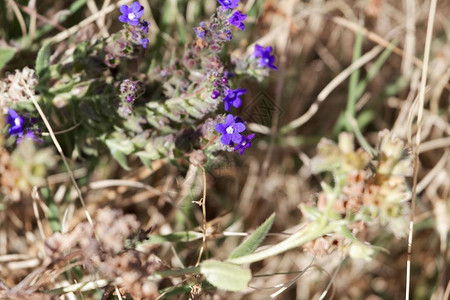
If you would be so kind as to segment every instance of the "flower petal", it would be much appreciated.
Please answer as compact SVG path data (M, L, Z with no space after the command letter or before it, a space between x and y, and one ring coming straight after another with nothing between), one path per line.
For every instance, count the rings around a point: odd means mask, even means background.
M120 15L118 18L120 22L127 23L128 21L128 17L125 15Z
M132 12L136 14L136 13L140 11L142 7L138 1L136 1L132 3L131 8Z
M224 103L224 107L225 111L229 111L230 109L230 105L229 101L225 101Z
M129 22L128 23L133 26L135 26L139 25L139 20L137 19L135 20L129 20Z
M18 115L16 111L10 108L9 107L8 112L9 116L13 118L14 119L18 117Z
M149 39L147 38L141 40L141 45L142 43L143 48L147 48L147 47L149 43Z
M233 102L232 104L235 108L239 108L241 106L242 102L240 98L236 98Z
M229 126L230 124L234 122L234 116L230 114L229 113L226 117L225 122L225 126Z
M231 136L227 134L225 134L221 137L221 141L223 145L230 145L230 142Z
M135 13L135 14L138 19L142 17L144 13L144 9L143 9L139 11Z
M235 143L239 143L242 137L239 133L235 133L233 134L229 136L231 136L231 140Z
M13 135L20 134L23 130L22 126L12 126L9 130L9 132L8 130L9 135Z
M215 126L215 130L219 133L222 133L222 135L225 131L225 125L222 123L220 123Z
M238 89L234 91L237 93L237 96L240 96L246 93L247 90L245 89Z
M123 15L127 15L129 12L129 7L127 5L123 5L120 7L120 11Z
M245 131L246 127L244 123L236 123L235 128L237 132L241 132Z

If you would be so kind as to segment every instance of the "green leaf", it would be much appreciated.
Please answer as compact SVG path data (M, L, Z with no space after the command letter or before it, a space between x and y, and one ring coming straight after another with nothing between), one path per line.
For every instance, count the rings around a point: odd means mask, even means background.
M115 160L120 164L122 168L128 171L130 170L130 167L128 165L127 161L127 157L123 153L116 149L112 149L110 148L111 153Z
M36 60L36 71L38 75L38 76L42 76L44 71L49 67L50 63L50 56L51 54L50 49L51 51L50 43L45 43L38 52Z
M313 207L303 204L301 204L301 209L303 214L304 213L306 217L313 221L319 220L323 215L323 212L316 208L317 207Z
M16 49L11 47L1 47L0 50L0 70L13 58L16 52Z
M171 234L163 235L150 235L147 240L141 243L143 244L161 244L165 242L188 242L200 239L203 237L202 233L197 232L193 231L187 231L183 232L176 232Z
M192 288L192 284L190 285L187 284L185 285L176 286L172 287L172 286L159 291L161 295L159 298L160 299L171 299L171 297L180 296L178 295L186 294L190 292Z
M356 69L350 76L349 81L349 90L347 100L347 106L346 110L351 116L355 116L355 109L357 99L356 95L356 91L359 81L360 74L360 70ZM352 62L355 62L361 57L363 44L363 35L361 31L358 31L356 36L355 43L353 50L353 55Z
M117 138L113 139L109 139L105 140L105 142L108 148L109 148L112 155L116 160L124 169L129 171L130 169L127 162L127 157L125 156L131 154L134 149L134 147L131 141L126 139L121 140Z
M48 208L47 215L47 219L49 223L49 225L53 232L61 232L62 228L59 218L59 213L58 208L54 201L50 188L44 187L42 188L41 189L41 193L46 203Z
M352 232L348 229L347 224L344 226L339 226L334 230L338 233L351 241L358 242L360 241L351 233Z
M200 271L206 278L206 280L216 287L223 290L232 291L240 291L246 289L251 278L252 277L250 269L241 267L241 266L232 263L224 262L213 260L207 260L202 262L200 266Z
M271 228L275 218L275 213L273 213L261 226L257 228L253 234L246 240L235 249L230 256L229 259L231 259L247 255L253 253L265 238L267 234Z
M392 41L392 46L385 49L382 54L381 54L370 68L367 73L366 77L358 83L355 93L356 93L356 98L360 98L364 92L365 88L366 88L368 83L378 74L378 72L390 56L394 48L398 43L398 41Z
M133 143L129 140L125 139L125 136L124 139L109 139L105 141L106 145L112 150L113 149L121 152L127 155L129 155L133 152L134 148L134 147Z

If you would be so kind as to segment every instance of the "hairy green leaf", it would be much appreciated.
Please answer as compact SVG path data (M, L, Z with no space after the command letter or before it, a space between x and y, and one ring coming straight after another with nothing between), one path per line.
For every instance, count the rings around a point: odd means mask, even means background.
M13 58L16 52L16 49L11 47L1 47L0 50L0 70Z
M36 73L40 76L42 76L44 71L49 67L50 63L50 56L51 54L50 49L51 51L50 43L45 43L38 52L36 60Z
M120 164L122 168L128 171L130 170L130 166L129 168L127 161L127 158L124 153L116 149L114 149L110 148L111 153L115 160Z
M213 260L207 260L202 262L200 266L200 271L206 278L206 280L216 287L220 289L231 291L238 291L243 290L247 288L248 284L252 277L250 269L241 267L241 266L232 263L224 262Z
M229 258L231 259L247 255L253 253L261 243L264 239L272 226L275 218L275 213L273 213L260 227L256 229L254 233L246 240L233 251Z

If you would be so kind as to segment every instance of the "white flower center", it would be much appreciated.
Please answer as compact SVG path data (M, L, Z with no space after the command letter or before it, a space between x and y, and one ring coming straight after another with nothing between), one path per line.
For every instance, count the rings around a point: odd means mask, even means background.
M132 20L136 18L136 15L133 13L129 13L128 15L128 19Z
M226 132L229 134L233 134L234 132L234 127L233 129L230 125L228 128L227 126Z
M16 118L14 119L14 123L16 126L20 126L21 124L20 118Z
M244 141L240 144L243 146L245 146L247 143L247 141Z

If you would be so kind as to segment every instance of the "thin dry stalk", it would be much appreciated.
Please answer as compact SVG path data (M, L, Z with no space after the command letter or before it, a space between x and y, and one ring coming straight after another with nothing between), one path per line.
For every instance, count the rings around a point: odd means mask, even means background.
M376 46L368 52L361 56L361 57L340 73L332 80L325 87L319 94L316 99L316 100L304 114L298 118L292 121L285 126L281 129L281 133L286 133L292 130L300 127L310 120L318 111L319 107L323 101L327 99L327 98L335 88L336 88L352 74L356 70L360 68L369 62L377 56L383 50L383 46Z
M207 185L206 178L206 172L204 168L200 166L201 170L202 170L203 186L203 194L201 202L203 219L202 224L203 235L202 240L202 245L200 249L198 258L195 266L197 267L200 263L203 252L203 251L207 252L207 240L206 242L207 234L207 229L206 208L206 183Z
M16 15L18 21L22 32L23 37L27 36L27 30L25 21L19 8L17 4L12 0L10 0L8 1L13 10L15 15ZM25 38L24 41L25 43Z
M416 31L415 29L416 11L416 0L404 0L403 2L405 7L406 15L406 25L405 23L406 32L404 46L404 54L402 64L402 70L403 74L409 78L412 74L413 68L412 58L415 57L415 49L416 39L415 35Z
M81 203L85 211L85 214L92 228L94 228L93 224L92 219L88 211L81 191L77 183L72 170L64 154L61 146L58 141L48 120L45 115L40 106L37 102L34 95L30 90L28 86L22 78L21 79L22 83L25 88L26 92L30 98L43 121L57 150L61 157L73 184L75 188ZM95 234L95 236L98 241L98 238Z
M46 24L50 24L51 25L57 29L61 31L63 31L67 29L61 25L57 22L47 18L44 16L38 13L37 12L34 7L30 7L24 6L18 4L19 7L26 13L33 17L34 16L41 21Z
M410 218L408 240L408 258L407 263L406 286L406 290L405 299L409 300L411 272L411 258L413 239L413 233L415 217L415 211L417 192L419 161L419 149L421 141L421 133L423 114L425 98L425 94L428 70L432 36L437 2L436 0L431 0L428 20L424 55L422 73L421 82L419 92L418 104L417 121L418 127L415 138L415 144L413 149L414 159L413 184L412 189L412 196Z
M123 0L115 4L110 5L95 13L90 16L82 21L78 24L44 41L44 43L49 42L54 43L58 43L72 36L81 29L85 27L94 22L100 18L112 12L121 5L130 3L132 0Z

